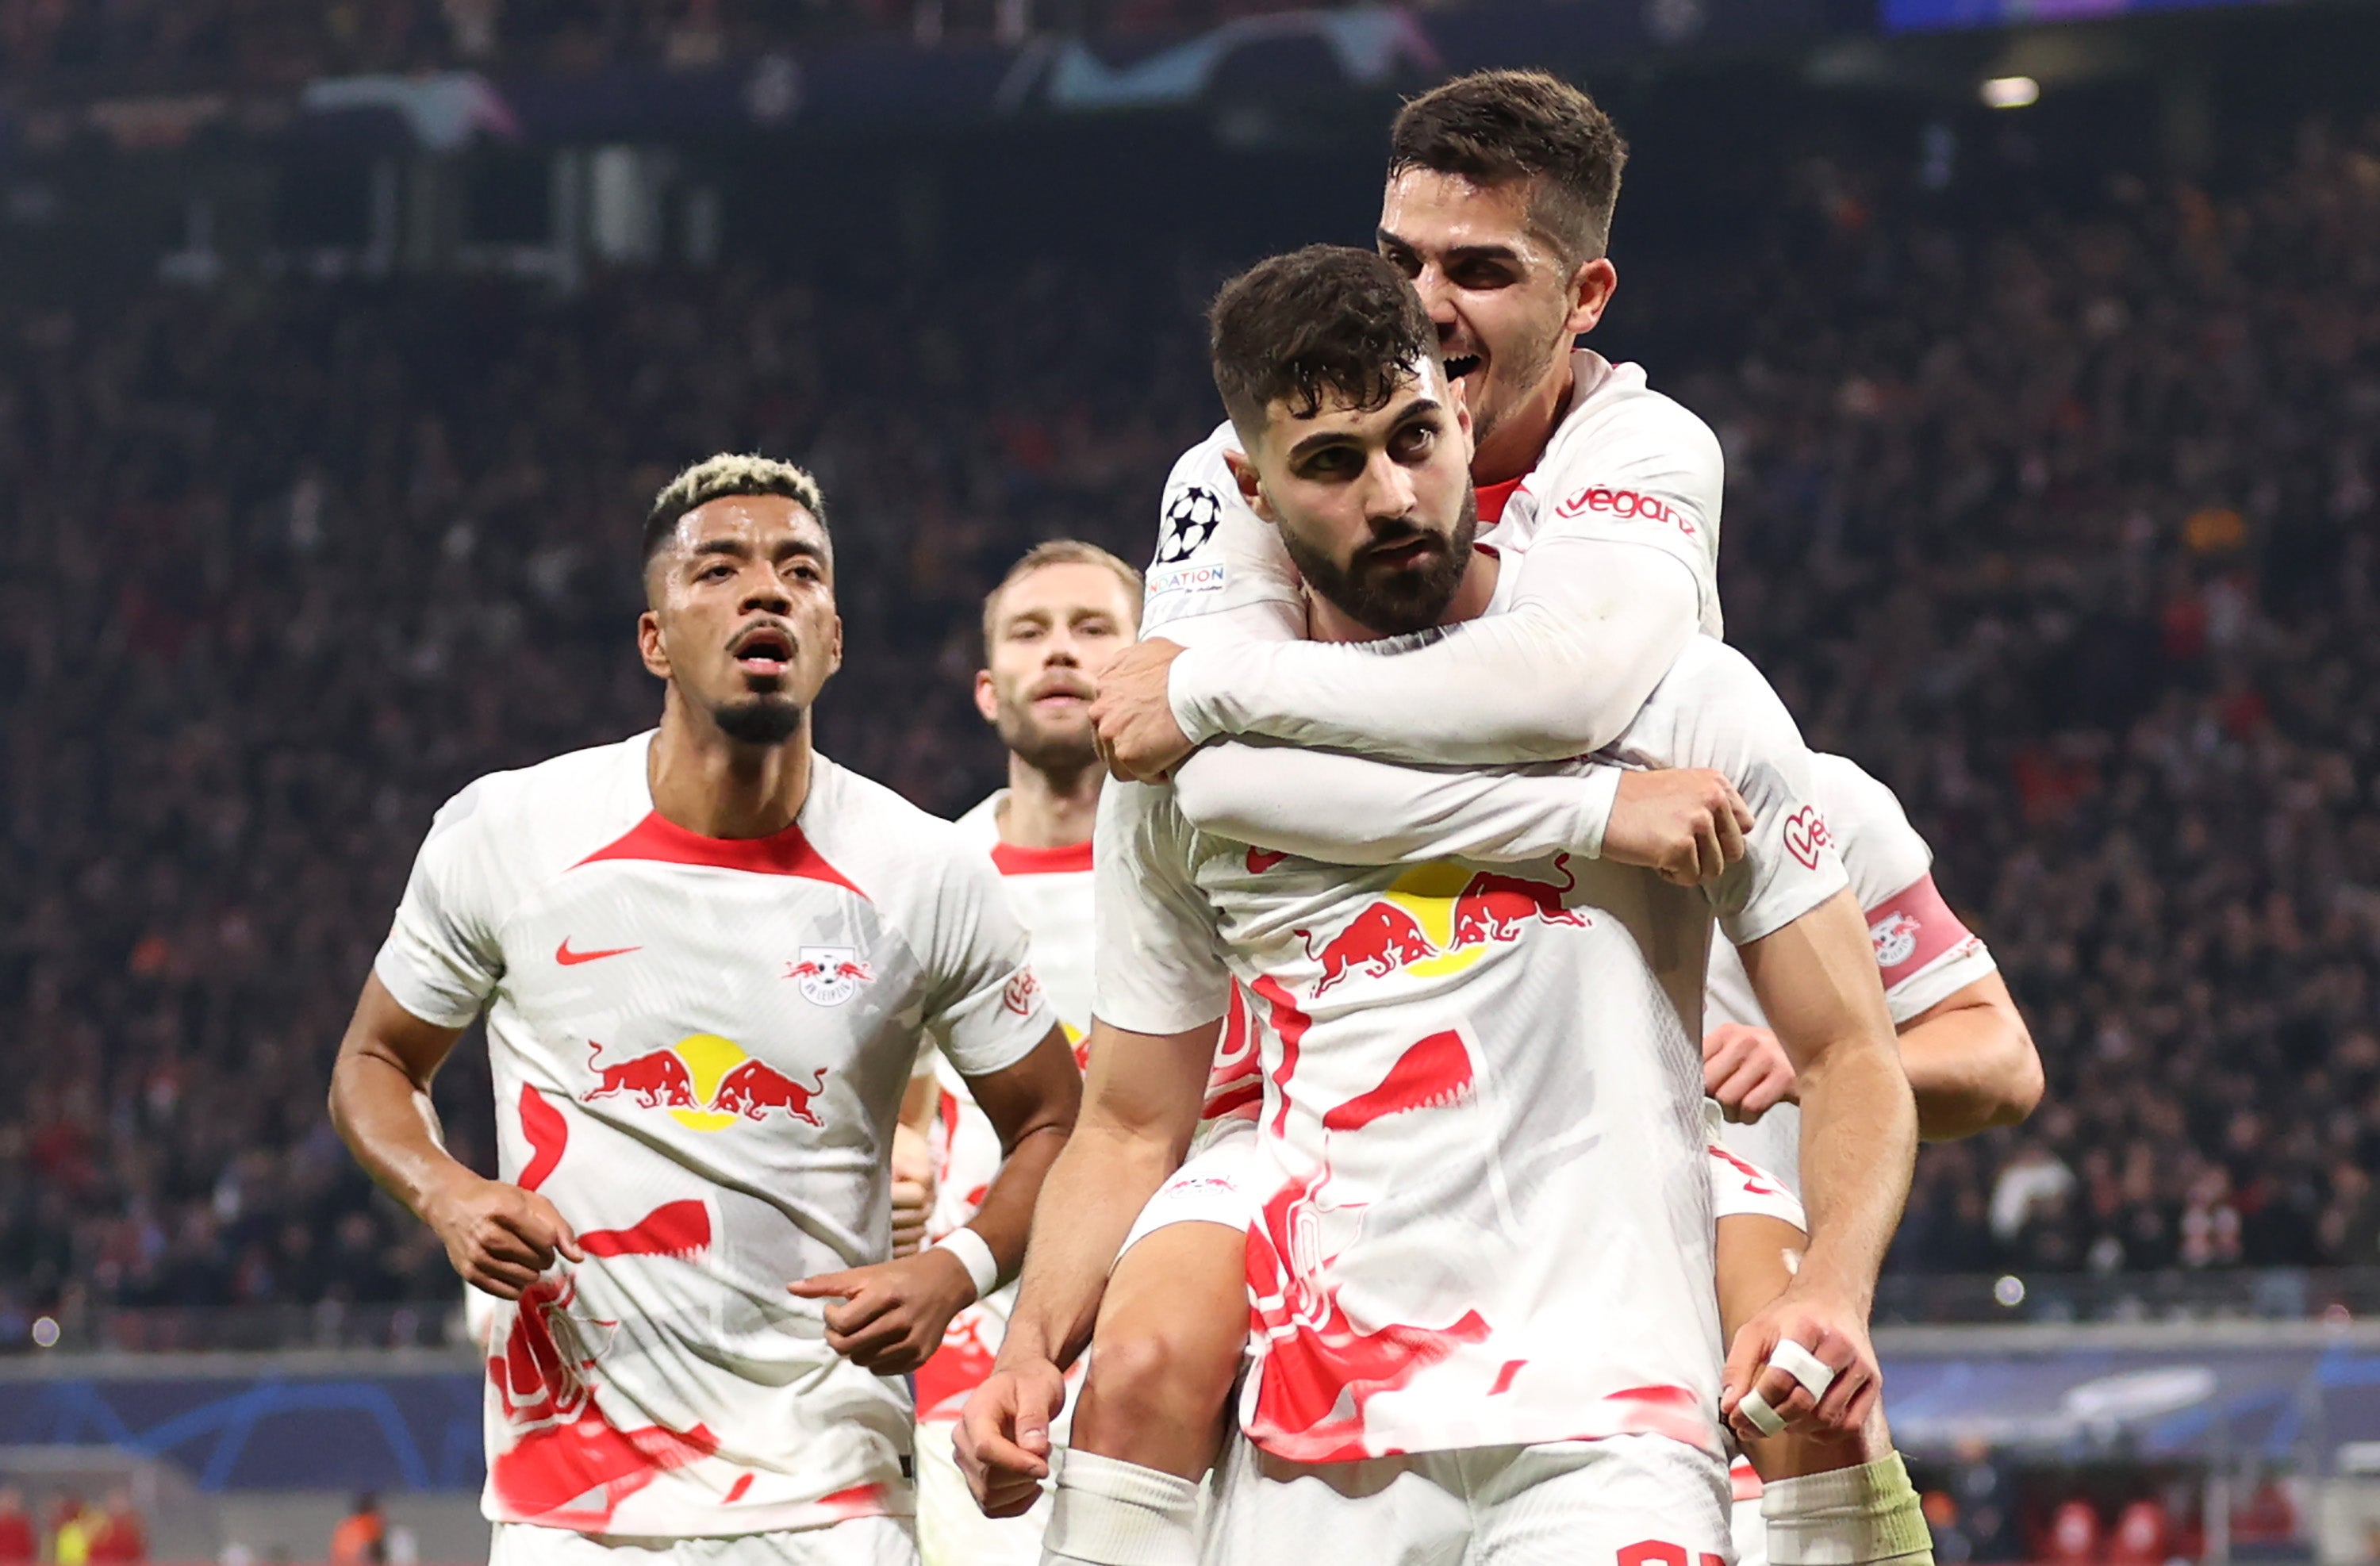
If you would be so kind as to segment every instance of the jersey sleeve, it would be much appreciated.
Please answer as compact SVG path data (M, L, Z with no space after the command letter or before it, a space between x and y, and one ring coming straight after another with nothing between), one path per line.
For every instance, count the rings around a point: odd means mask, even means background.
M1679 707L1683 716L1674 765L1712 767L1730 777L1755 818L1743 859L1706 888L1726 939L1739 946L1762 939L1799 918L1850 885L1848 876L1816 798L1809 751L1785 705L1748 660L1706 637L1694 649L1698 672Z
M488 783L483 779L465 788L440 808L419 853L390 931L375 959L372 971L406 1012L436 1027L461 1028L473 1022L503 977L494 867L489 853Z
M1998 969L1986 945L1967 929L1939 892L1931 874L1932 853L1889 787L1845 758L1821 754L1812 759L1819 798L1865 917L1893 1022L1901 1027L1960 989Z
M1724 488L1724 456L1716 436L1702 419L1667 397L1642 391L1579 428L1564 430L1527 484L1536 508L1532 545L1623 544L1666 556L1683 566L1693 585L1698 625L1715 637L1723 631L1718 589L1718 552Z
M983 855L962 845L948 853L938 895L930 908L931 932L921 953L929 969L924 1025L945 1058L964 1077L984 1076L1012 1065L1030 1052L1057 1024L1028 962L1026 931L1012 911L992 867Z
M1525 862L1563 853L1597 858L1621 770L1603 764L1559 763L1500 771L1460 771L1395 764L1340 752L1302 749L1266 741L1206 746L1175 771L1177 806L1191 827L1232 841L1327 863L1355 865L1418 864L1456 856L1490 864Z
M1192 877L1190 832L1166 786L1111 782L1102 789L1094 835L1094 894L1097 912L1094 1013L1098 1018L1126 1031L1159 1036L1183 1032L1220 1017L1228 1007L1232 977L1221 953L1214 910Z
M1171 667L1168 694L1177 721L1194 743L1220 735L1266 736L1296 745L1361 751L1410 761L1484 765L1557 760L1586 754L1620 734L1697 627L1698 603L1691 581L1652 552L1589 541L1529 550L1508 611L1426 635L1361 644L1235 641L1190 647Z
M1280 639L1302 635L1305 616L1300 579L1275 530L1246 504L1223 454L1233 439L1228 422L1176 461L1160 500L1158 544L1145 580L1142 636L1160 634L1190 644L1184 633L1220 615L1252 635Z

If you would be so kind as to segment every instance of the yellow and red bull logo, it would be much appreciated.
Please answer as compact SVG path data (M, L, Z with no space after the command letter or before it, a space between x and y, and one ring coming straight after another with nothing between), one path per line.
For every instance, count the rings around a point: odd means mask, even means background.
M607 1062L604 1044L590 1039L589 1066L598 1083L579 1096L582 1103L624 1097L633 1099L636 1108L665 1111L679 1123L698 1131L716 1132L744 1122L765 1122L776 1111L817 1128L823 1124L809 1106L823 1087L828 1068L820 1066L808 1086L753 1057L734 1041L716 1035L696 1033L658 1050Z
M1590 914L1565 906L1563 899L1576 885L1563 855L1554 860L1560 881L1545 881L1444 863L1418 867L1402 874L1376 900L1318 947L1313 931L1297 930L1321 971L1312 992L1318 998L1350 977L1383 977L1401 971L1429 978L1459 972L1479 960L1492 945L1514 941L1531 922L1582 927L1592 924Z

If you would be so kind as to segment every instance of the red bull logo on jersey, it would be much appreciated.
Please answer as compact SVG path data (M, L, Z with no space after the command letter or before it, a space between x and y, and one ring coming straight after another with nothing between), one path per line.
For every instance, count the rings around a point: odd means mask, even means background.
M590 1039L589 1068L598 1082L579 1095L583 1103L625 1097L638 1109L666 1111L679 1123L698 1131L716 1132L742 1123L763 1123L777 1115L815 1127L823 1126L811 1103L822 1092L829 1069L819 1066L806 1083L752 1057L734 1041L713 1035L697 1034L658 1050L607 1062L604 1044Z
M1880 968L1890 969L1905 964L1915 953L1921 925L1918 919L1905 911L1896 911L1876 921L1870 929L1876 959Z
M1296 931L1320 972L1311 993L1318 999L1347 979L1408 973L1426 977L1458 972L1478 960L1491 946L1518 941L1526 926L1537 923L1585 928L1593 924L1591 914L1567 906L1564 900L1576 885L1564 855L1554 861L1560 880L1549 881L1447 864L1422 866L1399 877L1382 895L1325 940L1315 930Z
M783 977L795 979L802 995L813 1003L822 1006L840 1006L854 998L859 986L873 979L871 965L857 960L856 949L845 946L807 946L800 948L796 959L786 965Z

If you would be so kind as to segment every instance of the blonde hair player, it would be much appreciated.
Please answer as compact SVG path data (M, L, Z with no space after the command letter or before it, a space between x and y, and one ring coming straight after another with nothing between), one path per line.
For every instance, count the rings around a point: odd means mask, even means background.
M1061 540L1038 543L1016 562L985 600L982 617L984 664L973 681L976 707L1007 750L1007 782L958 821L963 837L989 858L1030 939L1032 963L1070 1039L1079 1041L1089 1027L1093 943L1092 827L1104 773L1087 715L1099 671L1136 636L1142 596L1141 574L1113 554L1086 541ZM940 1348L917 1373L918 1529L924 1566L1032 1566L1040 1560L1047 1501L1014 1518L990 1520L977 1508L953 1456L953 1431L965 1399L990 1372L1014 1295L1013 1286L979 1300L953 1318ZM1000 1139L961 1076L940 1052L928 1051L904 1109L905 1124L921 1135L934 1178L935 1198L926 1234L935 1240L968 1222L1002 1160Z

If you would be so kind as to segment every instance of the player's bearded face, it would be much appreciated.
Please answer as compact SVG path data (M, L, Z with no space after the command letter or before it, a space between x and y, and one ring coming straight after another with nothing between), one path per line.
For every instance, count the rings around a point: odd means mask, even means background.
M1468 469L1472 443L1440 371L1431 364L1420 377L1404 382L1383 408L1366 411L1331 400L1310 419L1292 419L1278 403L1268 424L1263 492L1288 552L1310 589L1364 626L1387 637L1436 625L1446 613L1471 564L1478 517Z
M993 724L1005 747L1032 767L1050 774L1077 773L1097 763L1096 736L1087 713L1099 674L1133 636L1138 612L1119 577L1102 565L1079 562L1062 562L1042 566L1006 587L995 606L987 650L988 669L978 678L978 708Z
M1440 350L1450 372L1466 390L1476 441L1486 442L1538 389L1571 346L1575 270L1529 221L1530 184L1522 180L1485 186L1459 176L1409 168L1388 184L1378 232L1381 251L1413 280L1439 331Z
M640 647L648 670L669 681L680 698L734 742L758 746L782 745L801 730L811 704L841 660L841 627L832 593L831 548L823 527L799 504L780 496L734 496L713 501L688 513L648 571L649 609L639 625Z

